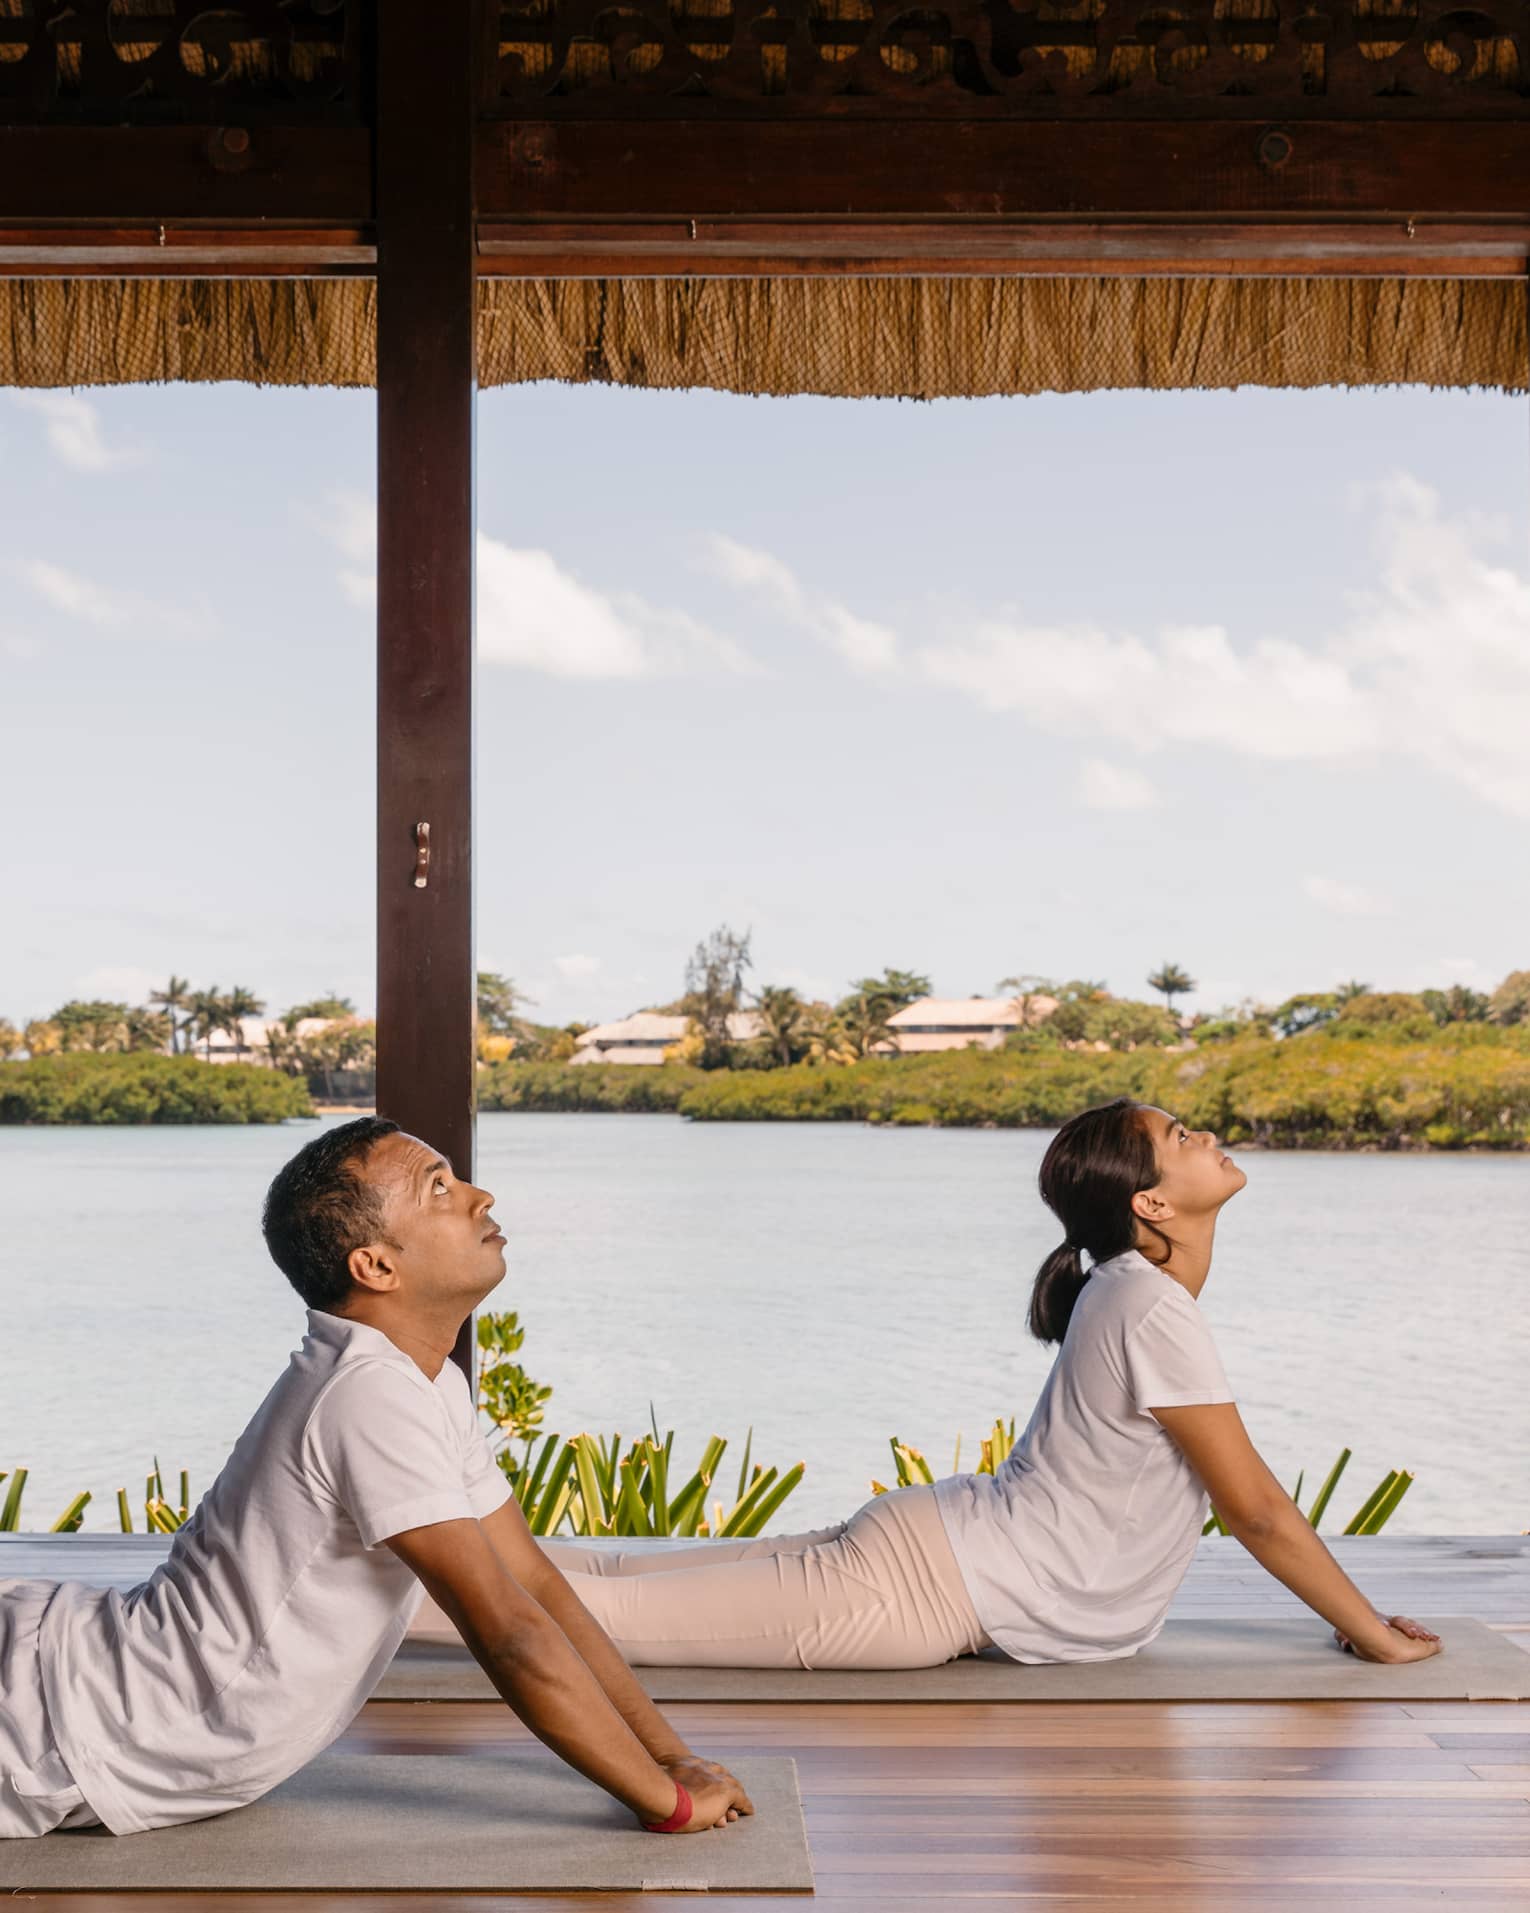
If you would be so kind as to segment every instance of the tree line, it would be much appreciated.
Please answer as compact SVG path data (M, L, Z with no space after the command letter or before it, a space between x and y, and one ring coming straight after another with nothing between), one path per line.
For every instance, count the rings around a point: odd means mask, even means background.
M1415 993L1377 992L1371 983L1349 979L1327 991L1298 993L1272 1006L1249 998L1213 1012L1181 1015L1174 1002L1199 986L1182 963L1164 961L1143 980L1162 1002L1114 994L1102 980L1021 973L1000 978L994 991L1014 1003L1018 1020L1002 1046L1018 1050L1079 1049L1124 1052L1182 1047L1252 1036L1284 1038L1348 1016L1348 1029L1365 1020L1387 1025L1402 1039L1454 1024L1517 1025L1530 1020L1530 970L1514 971L1487 994L1461 985ZM750 985L752 935L721 925L697 943L687 964L682 994L649 1009L686 1018L687 1034L666 1053L666 1061L710 1071L851 1064L886 1051L894 1041L893 1017L933 991L929 976L919 971L892 967L855 981L834 1001L811 999L785 984ZM530 1022L522 1012L530 1000L505 975L482 973L479 978L480 1061L549 1064L569 1061L588 1025L576 1022L557 1028ZM739 1033L743 1014L754 1016L755 1034Z
M1017 1026L1005 1036L1005 1048L1130 1051L1225 1042L1249 1035L1286 1038L1345 1018L1348 1029L1368 1020L1410 1040L1451 1025L1515 1026L1530 1022L1530 970L1513 971L1489 993L1461 985L1412 993L1379 991L1354 978L1325 991L1297 993L1272 1006L1252 1000L1184 1017L1173 1004L1198 986L1184 965L1164 961L1144 979L1162 1003L1112 993L1101 980L1014 973L994 987L1017 1008ZM264 1016L266 1003L246 986L198 988L174 974L142 1004L71 998L48 1016L17 1025L0 1017L0 1060L68 1054L211 1054L215 1037L229 1035L237 1059L260 1060L331 1094L340 1072L367 1073L375 1067L376 1025L338 991L292 1005L267 1025L259 1050L246 1044L245 1019ZM847 1065L886 1051L898 1012L931 993L931 979L921 971L893 967L855 980L835 1001L815 999L784 983L751 987L752 935L721 925L697 943L685 967L682 994L651 1009L686 1019L686 1034L668 1053L668 1060L706 1070ZM505 974L481 970L476 977L479 1062L556 1064L571 1061L587 1023L539 1024L525 1015L534 1002ZM754 1034L740 1033L744 1014L752 1014Z
M264 1016L267 1003L247 987L194 987L189 980L173 974L140 1005L104 999L70 999L47 1016L20 1025L0 1017L0 1061L25 1053L30 1058L70 1055L201 1055L210 1061L215 1037L228 1035L237 1060L262 1061L289 1076L322 1083L329 1094L340 1071L369 1071L375 1064L376 1022L359 1016L353 1000L335 991L291 1006L267 1026L258 1049L246 1041L245 1020ZM302 1024L315 1022L321 1027L304 1030Z

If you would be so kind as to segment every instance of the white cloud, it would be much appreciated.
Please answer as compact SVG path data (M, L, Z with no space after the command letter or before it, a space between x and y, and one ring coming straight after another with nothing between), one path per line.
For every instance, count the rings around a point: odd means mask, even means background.
M484 660L567 678L605 680L677 675L708 668L743 675L758 675L760 668L737 643L682 610L654 606L633 592L607 594L580 581L545 550L516 547L480 532L476 547L478 650ZM364 607L376 604L376 524L371 501L350 493L331 495L329 535L344 561L336 572L340 589L350 602Z
M1309 875L1303 879L1302 889L1309 899L1335 914L1347 916L1373 916L1385 914L1391 907L1387 900L1360 886L1318 875Z
M352 492L334 492L325 500L330 516L330 536L345 561L337 574L341 590L349 602L365 608L376 604L376 536L375 505L371 499Z
M1040 727L1066 735L1107 735L1140 748L1148 742L1211 743L1271 758L1348 755L1373 744L1370 716L1341 666L1287 641L1264 639L1239 653L1221 626L1166 626L1154 641L1086 626L1029 625L1015 615L980 621L971 632L920 648L917 661L930 678L966 692L993 711L1018 710Z
M101 417L96 405L77 394L65 392L12 392L12 402L44 419L47 441L55 456L72 470L97 474L140 461L142 456L138 450L109 447L103 438Z
M1149 780L1131 768L1101 759L1088 759L1081 765L1077 788L1080 799L1087 807L1104 810L1132 810L1152 807L1159 802L1158 792Z
M37 596L50 606L82 621L100 626L121 625L130 617L132 602L127 595L100 586L79 574L43 560L9 560L8 568L31 588Z
M9 634L0 640L0 648L9 656L19 659L28 660L40 654L42 647L38 640L30 636L18 634Z
M704 562L705 568L737 589L768 600L780 614L834 651L857 673L870 676L890 674L902 669L899 635L886 626L858 616L837 600L805 591L790 568L770 554L742 544L722 534L712 534Z
M0 571L23 582L41 602L57 612L102 631L133 628L139 635L163 639L182 639L200 636L213 620L209 611L165 604L133 591L100 585L85 575L44 559L0 559Z
M1225 626L1180 622L1146 633L1088 623L1031 623L1015 605L952 621L909 654L894 631L862 623L837 601L808 595L779 559L718 536L711 541L711 568L726 580L769 598L781 613L810 629L859 671L889 671L908 657L916 674L964 694L995 713L1015 712L1043 731L1102 742L1146 754L1164 747L1200 746L1273 761L1373 761L1384 756L1428 767L1499 809L1530 819L1530 576L1489 555L1509 535L1502 520L1475 513L1446 519L1437 493L1405 473L1354 491L1355 505L1372 513L1370 587L1349 595L1327 631L1241 640ZM1104 797L1108 782L1086 769L1084 788Z
M554 967L565 979L581 979L595 975L601 968L601 959L580 953L574 953L553 958Z
M602 595L579 584L544 551L519 551L482 535L478 544L478 643L483 658L566 677L600 679L641 677L649 670L641 635Z

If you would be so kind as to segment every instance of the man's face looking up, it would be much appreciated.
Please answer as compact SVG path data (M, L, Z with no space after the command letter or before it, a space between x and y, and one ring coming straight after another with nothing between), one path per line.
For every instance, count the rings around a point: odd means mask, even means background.
M466 1298L474 1302L492 1289L505 1273L505 1238L490 1214L494 1200L492 1193L455 1176L445 1157L426 1143L402 1131L380 1138L357 1169L378 1194L383 1214L383 1239L351 1252L352 1279L372 1291L404 1290L412 1302Z

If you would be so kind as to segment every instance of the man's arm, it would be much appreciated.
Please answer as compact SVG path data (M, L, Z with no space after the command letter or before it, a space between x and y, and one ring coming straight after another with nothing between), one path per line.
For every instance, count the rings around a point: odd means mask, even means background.
M578 1598L568 1580L545 1555L531 1533L520 1506L513 1497L478 1524L514 1579L527 1590L560 1628L600 1684L608 1700L653 1759L692 1791L708 1777L733 1780L727 1770L694 1754L649 1697L603 1629Z
M716 1824L753 1809L740 1788L715 1781L700 1790L659 1764L608 1699L604 1689L560 1625L509 1570L477 1520L463 1518L430 1524L389 1537L385 1544L407 1564L447 1614L506 1702L532 1732L570 1765L632 1809L644 1821L666 1821L675 1810L677 1777L697 1799L691 1827Z

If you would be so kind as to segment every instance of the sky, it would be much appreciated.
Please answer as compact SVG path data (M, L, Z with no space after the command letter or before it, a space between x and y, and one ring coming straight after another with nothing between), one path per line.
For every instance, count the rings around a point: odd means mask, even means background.
M719 923L752 932L753 981L831 998L886 964L927 972L940 995L987 993L1012 974L1097 978L1128 996L1166 959L1198 979L1187 1005L1208 1010L1358 978L1382 989L1492 983L1530 961L1525 830L1530 818L1530 439L1524 398L1429 390L1098 394L925 403L735 397L544 386L485 392L478 403L478 962L512 976L546 1022L604 1019L677 996L692 946ZM8 862L0 1012L18 1023L78 994L140 1000L172 971L200 985L248 985L273 1011L330 989L373 1004L373 396L228 385L0 395L0 757Z

